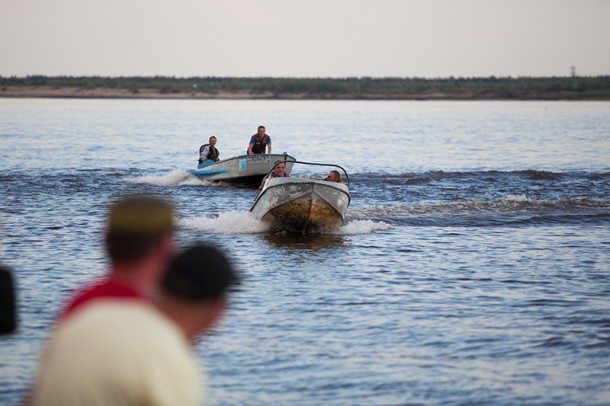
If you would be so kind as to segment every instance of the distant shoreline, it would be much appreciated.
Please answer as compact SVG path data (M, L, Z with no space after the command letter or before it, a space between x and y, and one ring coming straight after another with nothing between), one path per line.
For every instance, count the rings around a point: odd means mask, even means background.
M25 86L6 86L0 89L0 98L34 98L99 99L180 99L209 100L213 99L238 100L406 100L457 100L471 101L480 100L610 100L609 96L595 97L575 97L575 95L562 92L530 92L525 95L506 95L499 92L488 92L484 94L468 93L449 93L445 92L401 94L379 93L361 94L321 93L276 93L269 91L261 91L255 92L239 91L191 92L175 91L170 93L155 89L141 89L135 92L128 89L106 88L99 88L89 89L74 87Z
M514 78L455 78L451 77L434 79L414 78L264 78L198 77L186 78L164 77L81 77L48 76L0 77L0 97L136 99L207 99L294 100L610 100L610 76L590 77L563 77L541 78L530 77Z
M63 87L57 88L46 86L11 86L0 89L0 97L13 98L88 98L111 99L264 99L270 96L265 94L253 95L246 92L218 92L214 93L190 92L176 92L168 93L153 89L144 89L134 92L127 89L98 88L92 89L86 89L74 87Z

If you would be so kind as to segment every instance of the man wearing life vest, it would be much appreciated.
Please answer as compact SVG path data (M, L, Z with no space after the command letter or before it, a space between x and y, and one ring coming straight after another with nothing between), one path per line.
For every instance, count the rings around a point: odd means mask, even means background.
M199 164L203 162L208 160L217 161L219 160L219 152L215 145L217 141L216 136L211 136L209 139L209 143L201 146L199 150L200 151Z
M266 128L262 125L258 127L257 134L252 135L249 144L247 151L247 154L262 154L266 153L271 154L272 152L271 138L266 132ZM264 151L267 149L267 152Z

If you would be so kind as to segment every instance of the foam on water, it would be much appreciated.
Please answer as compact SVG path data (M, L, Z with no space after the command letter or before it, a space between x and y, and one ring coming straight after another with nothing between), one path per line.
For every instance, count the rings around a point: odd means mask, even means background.
M525 195L509 195L504 199L500 200L502 201L502 200L510 202L528 202L531 200Z
M256 219L251 212L241 211L232 211L230 212L222 213L213 218L200 216L191 218L183 218L178 221L179 226L185 228L204 232L230 235L243 234L252 234L261 233L269 231L269 225Z
M136 177L126 178L126 182L148 184L159 186L217 186L214 182L203 180L196 177L181 169L177 169L163 175L144 175Z
M387 230L392 228L390 224L383 222L375 222L371 220L353 220L343 225L340 229L336 230L333 234L347 235L364 234L368 234L377 231Z
M241 211L232 211L230 212L222 213L215 217L208 217L202 216L178 219L177 222L180 227L207 233L213 233L229 235L246 234L255 234L269 232L270 228L269 224L256 219L251 212ZM376 222L369 220L354 220L348 222L338 229L330 232L328 234L341 235L368 234L377 231L388 230L392 226L384 222Z

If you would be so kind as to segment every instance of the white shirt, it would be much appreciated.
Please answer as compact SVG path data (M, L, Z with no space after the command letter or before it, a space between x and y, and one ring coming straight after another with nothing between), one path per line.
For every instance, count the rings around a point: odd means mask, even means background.
M184 406L201 404L204 389L202 373L190 346L185 337L171 321L150 304L139 300L115 302L108 299L87 305L62 322L52 334L43 354L39 367L38 380L33 395L33 405L104 405L177 405Z

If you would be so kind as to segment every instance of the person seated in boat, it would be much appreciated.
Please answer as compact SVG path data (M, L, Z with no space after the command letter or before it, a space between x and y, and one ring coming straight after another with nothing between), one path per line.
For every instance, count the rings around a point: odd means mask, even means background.
M326 181L335 182L339 183L344 184L344 183L341 178L340 173L336 170L331 170L325 179Z
M247 155L254 154L265 154L266 149L268 154L272 154L272 147L270 135L266 134L266 128L262 125L258 127L257 134L252 135L249 144L247 151Z
M211 136L208 143L201 146L199 150L200 156L198 162L200 164L208 160L213 161L219 161L219 150L215 147L217 140L215 136Z
M263 179L260 186L259 185L259 190L261 190L264 184L267 179L272 179L278 177L289 177L289 176L286 172L286 166L284 162L282 161L276 161L272 172L264 178Z

